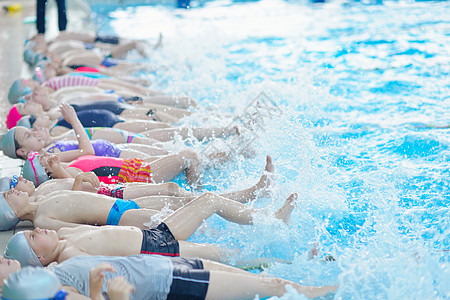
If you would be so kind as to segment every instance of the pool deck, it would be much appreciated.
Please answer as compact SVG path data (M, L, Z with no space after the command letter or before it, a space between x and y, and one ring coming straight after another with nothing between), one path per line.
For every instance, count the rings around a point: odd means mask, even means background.
M1 101L0 110L0 132L3 133L7 130L5 123L7 113L11 106L7 99L8 90L14 80L22 77L27 78L31 77L31 70L23 61L22 57L24 41L29 37L36 33L34 22L29 23L24 21L31 17L35 17L35 0L9 1L0 0L0 6L10 5L14 3L19 3L23 6L21 11L13 13L0 12L0 97ZM68 22L67 29L76 31L87 28L92 29L93 25L86 22L86 12L67 1ZM22 161L8 158L0 150L0 176L9 176L19 174L21 169ZM55 1L49 1L46 16L47 21L46 30L47 28L46 37L56 36L57 32L57 14ZM31 222L21 222L12 230L0 232L0 254L3 254L7 243L9 239L15 232L33 228Z

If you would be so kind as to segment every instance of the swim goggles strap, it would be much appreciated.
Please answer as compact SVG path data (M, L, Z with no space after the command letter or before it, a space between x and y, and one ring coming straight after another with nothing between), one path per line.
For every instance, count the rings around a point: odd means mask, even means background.
M18 183L18 177L17 175L13 175L10 181L10 189L15 188Z
M53 299L56 300L62 300L66 299L66 297L68 294L66 291L62 290L58 291L58 292Z

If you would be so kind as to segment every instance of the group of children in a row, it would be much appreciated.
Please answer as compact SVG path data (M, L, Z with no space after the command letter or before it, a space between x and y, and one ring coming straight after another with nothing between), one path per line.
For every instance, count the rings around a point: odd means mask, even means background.
M175 152L165 149L164 143L176 139L197 139L203 142L241 134L238 126L210 128L184 128L176 124L180 119L193 113L197 104L190 97L168 95L148 88L149 82L128 75L147 66L115 59L133 48L144 52L140 42L83 33L62 32L55 40L48 42L39 35L25 43L24 59L36 72L31 79L18 79L12 85L7 97L12 105L6 120L8 131L1 137L0 146L6 156L25 160L22 175L0 178L0 230L10 230L21 220L29 220L35 225L35 230L16 233L8 243L4 257L0 259L0 280L7 279L2 289L4 299L32 299L63 298L66 293L75 299L167 299L241 299L285 294L287 284L309 297L316 297L335 291L335 286L307 287L286 280L258 275L227 265L233 250L186 241L206 219L215 214L238 224L252 224L253 215L263 213L245 204L267 190L274 167L268 155L264 173L255 185L243 190L219 195L209 192L197 195L170 181L182 172L186 172L186 182L193 186L201 186L203 163L198 153L189 147ZM273 216L287 223L295 206L297 195L293 193ZM226 159L231 153L211 153L210 157L220 161ZM27 268L17 273L24 266L36 266L40 268ZM59 264L42 269L55 261ZM174 212L167 213L167 206Z

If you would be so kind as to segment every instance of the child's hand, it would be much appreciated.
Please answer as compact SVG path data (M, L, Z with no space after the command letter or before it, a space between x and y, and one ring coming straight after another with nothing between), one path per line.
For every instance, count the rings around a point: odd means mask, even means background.
M111 272L115 272L114 268L110 264L106 263L103 263L98 265L92 269L91 270L89 274L90 286L90 297L94 300L100 299L104 299L102 295L102 288L104 276L104 272L107 271Z
M61 166L60 164L60 160L59 155L55 154L51 155L49 155L47 161L48 165L51 169L55 169Z
M100 186L100 182L96 174L92 172L83 172L85 173L81 173L76 176L75 180L81 180L81 182L85 182L89 183L95 188L99 188Z
M124 277L116 277L108 281L108 295L111 300L126 300L130 299L131 294L134 290L134 286L129 283Z
M60 107L61 113L63 117L69 124L73 124L73 122L78 121L78 118L74 108L66 103L62 103Z

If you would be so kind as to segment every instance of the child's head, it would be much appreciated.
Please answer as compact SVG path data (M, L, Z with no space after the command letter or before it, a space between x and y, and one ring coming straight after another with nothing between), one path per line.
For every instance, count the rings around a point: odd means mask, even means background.
M32 90L37 87L40 86L40 83L32 79L18 79L16 80L15 80L10 88L8 95L8 99L11 104L14 104L18 102L20 97L21 97L27 94L31 94Z
M8 131L2 136L2 140L0 142L0 146L2 149L4 154L12 158L19 158L26 159L28 153L32 151L41 151L47 144L50 138L50 136L48 128L35 128L31 129L20 126L16 126Z
M13 259L9 259L5 258L2 256L0 256L0 295L1 293L2 287L4 282L9 276L11 274L20 270L21 270L21 266L19 261Z
M6 124L8 129L12 128L18 125L19 121L24 117L30 115L42 115L44 112L42 105L33 101L25 101L24 99L24 102L18 103L14 105L13 106L10 110L6 118Z
M32 95L32 101L40 104L40 105L47 110L55 104L51 99L48 89L41 87L37 87L33 90Z
M15 226L20 221L15 212L19 210L24 206L24 198L28 203L28 194L12 189L7 192L0 192L0 230L8 230Z
M56 299L61 300L65 299L67 293L61 289L61 286L58 279L54 273L47 269L34 267L25 267L17 272L12 273L5 282L2 288L2 293L3 299L14 300Z
M5 252L5 257L18 260L22 266L46 266L55 260L57 255L57 250L59 239L56 232L52 230L41 229L37 227L32 231L28 230L17 233L9 239Z
M20 191L25 192L29 195L32 195L35 191L34 183L26 179L21 176L15 175L14 175L10 177L1 177L0 180L0 192L4 192L10 190L8 189L14 188Z
M27 115L29 116L24 116L17 122L17 126L20 126L28 128L49 128L51 124L51 122L50 118L46 115Z

